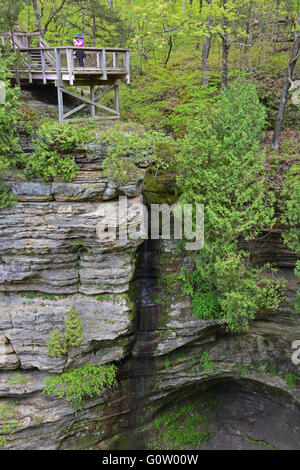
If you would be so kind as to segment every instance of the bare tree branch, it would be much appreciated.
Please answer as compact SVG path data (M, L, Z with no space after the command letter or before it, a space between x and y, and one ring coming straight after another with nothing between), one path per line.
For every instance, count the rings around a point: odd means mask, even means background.
M59 7L55 10L54 11L51 9L48 19L43 29L44 31L44 35L46 34L48 27L51 22L62 9L64 6L66 2L66 0L62 0L62 1Z

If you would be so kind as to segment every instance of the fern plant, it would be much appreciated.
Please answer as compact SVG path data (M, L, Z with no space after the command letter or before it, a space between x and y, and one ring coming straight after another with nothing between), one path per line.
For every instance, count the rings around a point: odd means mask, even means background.
M108 366L88 364L80 368L72 370L57 376L48 377L45 381L45 387L42 393L49 395L53 394L60 398L66 397L69 400L75 412L82 411L86 397L99 397L105 390L109 390L116 385L116 376L117 368L113 365Z

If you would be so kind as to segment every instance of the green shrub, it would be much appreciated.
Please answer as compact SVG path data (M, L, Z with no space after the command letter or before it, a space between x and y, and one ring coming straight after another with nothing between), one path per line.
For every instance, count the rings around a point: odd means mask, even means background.
M300 250L300 234L299 230L300 218L300 178L299 173L300 167L299 163L294 163L286 174L283 186L281 198L281 212L282 210L281 222L284 226L284 230L282 234L284 241L287 245L290 248L299 254ZM298 289L296 296L294 307L297 312L300 313L300 289ZM298 260L296 264L295 271L296 276L300 277L300 261Z
M102 141L107 145L107 156L103 163L104 175L119 184L125 184L131 181L134 181L140 172L135 164L143 163L145 166L151 163L156 170L169 168L173 161L173 155L176 147L175 142L172 138L164 135L160 132L154 131L146 131L142 128L129 123L127 124L118 124L108 129L102 137Z
M70 151L82 146L84 144L88 144L93 138L94 134L92 131L92 127L84 127L65 122L63 124L56 121L47 121L41 125L37 131L35 144L39 145L43 145L51 150L56 150L63 153L63 152Z
M81 317L79 315L77 310L74 308L65 313L65 328L66 326L65 339L68 347L73 347L78 346L82 343L83 339L83 326Z
M205 370L207 372L211 372L215 370L217 366L216 365L211 359L209 354L206 350L205 352L203 352L200 358L199 364L201 369Z
M110 389L116 385L116 374L117 368L113 365L109 366L97 365L93 365L89 364L77 369L71 370L58 376L51 376L45 380L45 386L43 393L48 395L53 394L60 398L64 397L69 400L75 412L82 410L85 402L85 398L99 396L106 390Z
M135 181L140 173L138 169L135 164L127 159L121 157L117 159L113 159L107 158L105 159L102 166L104 175L105 176L112 180L119 185L124 185L130 182Z
M286 373L282 373L281 372L280 377L285 380L287 385L289 388L293 388L296 382L300 380L300 377L293 373L287 372Z
M16 421L15 417L16 413L15 404L13 403L6 403L0 406L0 446L5 446L7 441L7 436L13 434L20 425L20 423Z
M300 164L298 163L291 166L285 177L282 191L281 206L282 212L281 221L285 228L283 234L284 242L292 249L299 252L300 246L299 226L300 222Z
M61 357L65 355L67 353L68 347L64 334L62 333L61 333L57 328L50 333L49 341L47 343L48 351L50 356L53 357Z
M172 411L167 412L155 419L151 428L151 440L155 439L154 449L158 449L167 448L173 450L182 450L194 448L198 448L209 441L213 437L213 432L208 432L206 428L208 419L207 412L211 411L209 407L201 413L197 410L195 405L184 405ZM201 431L198 429L201 427Z
M209 320L209 319L216 318L220 308L219 303L218 297L212 292L203 292L199 291L194 294L192 301L192 308L194 313L197 317Z
M47 344L49 355L52 357L61 357L65 355L70 347L74 347L78 346L82 343L83 339L83 327L82 320L75 308L73 308L66 312L64 320L65 326L65 332L64 334L57 329L53 330L50 334L50 338Z
M64 180L69 182L73 180L78 173L79 169L76 164L73 158L67 157L63 157L55 151L49 151L45 148L41 148L40 145L36 145L34 153L28 156L24 172L28 180L36 178L43 178L44 181L51 181L55 177L59 175Z
M27 179L38 178L43 178L45 181L50 180L59 175L66 181L71 181L78 173L79 169L75 162L74 158L62 154L68 151L72 151L75 148L91 141L91 135L85 128L78 128L68 123L46 122L39 127L33 140L34 152L26 158L25 170L24 171Z
M11 192L9 188L4 184L1 184L0 182L0 209L4 209L12 206L17 202L17 198L15 194Z
M11 75L9 68L13 63L15 59L14 55L8 58L1 55L0 58L0 80L5 83L6 93L5 103L0 105L0 209L8 207L12 205L16 202L16 198L10 191L1 181L5 174L17 168L22 158L22 153L17 132L17 125L19 117L19 112L18 108L20 96L20 92L17 87L13 88L11 87L9 79Z

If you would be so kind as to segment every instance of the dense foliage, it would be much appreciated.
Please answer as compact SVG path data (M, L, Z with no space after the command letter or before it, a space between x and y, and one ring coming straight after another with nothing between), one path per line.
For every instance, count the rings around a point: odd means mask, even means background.
M5 88L5 103L0 105L0 180L0 208L4 208L12 205L15 201L14 195L10 193L8 189L1 181L3 173L12 170L16 169L18 160L21 154L21 150L17 133L18 113L18 107L20 96L18 88L12 88L9 81L10 76L9 67L14 61L15 59L14 55L9 58L0 55L0 78Z
M89 364L77 369L71 370L58 376L48 377L45 381L45 390L42 392L49 395L54 394L60 398L64 397L68 399L76 412L82 410L87 397L95 397L100 396L104 391L112 388L116 383L116 372L117 368L113 365L109 366L95 365Z
M219 317L229 329L237 331L248 326L258 309L271 307L276 308L280 299L278 282L265 279L262 274L265 267L253 267L249 258L249 253L240 247L242 240L248 242L254 239L265 229L270 229L274 223L274 196L266 187L266 176L264 170L264 155L259 148L265 121L265 110L259 102L255 89L250 83L236 81L232 86L222 92L220 102L209 109L203 107L196 120L191 123L182 144L182 149L178 161L178 183L182 191L181 203L205 204L205 247L195 255L196 270L191 276L193 304L196 314L206 318Z
M283 197L281 203L281 210L282 212L281 221L285 228L283 232L283 238L286 245L296 252L299 256L300 252L300 232L299 228L300 224L300 181L299 162L292 165L289 171L287 172L283 187ZM300 313L300 289L298 289L295 302L295 308L298 313ZM300 277L300 260L298 260L296 265L295 272L296 276Z
M119 184L125 184L135 179L139 172L136 164L143 164L143 166L151 164L154 171L164 170L169 169L173 162L173 156L176 149L175 141L171 137L167 136L160 132L151 130L147 131L141 127L130 124L120 124L108 129L102 139L103 143L107 145L107 156L103 163L104 175Z
M74 127L68 123L46 122L39 127L33 140L34 152L27 157L24 172L27 179L38 178L42 178L47 181L58 175L62 177L65 181L71 181L77 174L79 170L73 157L63 154L71 151L75 148L91 140L91 136L87 129L78 127Z

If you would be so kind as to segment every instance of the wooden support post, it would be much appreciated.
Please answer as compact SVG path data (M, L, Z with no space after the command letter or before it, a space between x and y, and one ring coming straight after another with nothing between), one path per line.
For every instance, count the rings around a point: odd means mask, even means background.
M62 77L61 76L61 54L59 49L55 49L55 55L56 67L57 81L60 82Z
M117 85L113 88L115 88L115 108L117 113L119 114L119 86Z
M32 74L32 65L30 60L28 61L29 77L29 83L31 84L33 83Z
M62 88L61 86L57 86L58 97L58 101L59 117L59 122L63 122L64 120L63 102L63 93Z
M68 49L66 50L67 56L68 71L69 77L69 81L71 86L73 86L74 82L73 81L73 51L72 49Z
M95 100L95 90L94 86L90 86L90 99L94 104ZM95 117L96 113L96 109L95 105L91 105L91 116L94 117Z
M43 84L46 84L47 83L46 72L46 68L45 55L43 50L41 48L41 60L42 70Z
M106 60L106 50L104 49L102 49L101 58L101 63L102 75L101 80L107 80Z
M129 51L126 51L124 55L124 66L126 70L127 73L126 78L126 83L129 84L130 84L130 58Z
M59 49L55 49L56 70L57 79L56 83L58 96L58 102L59 118L59 122L63 122L64 118L63 105L63 96L62 87L60 86L61 80L61 54Z

